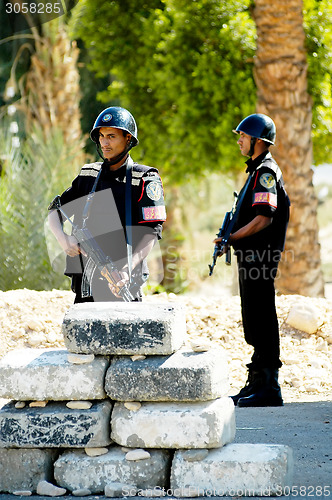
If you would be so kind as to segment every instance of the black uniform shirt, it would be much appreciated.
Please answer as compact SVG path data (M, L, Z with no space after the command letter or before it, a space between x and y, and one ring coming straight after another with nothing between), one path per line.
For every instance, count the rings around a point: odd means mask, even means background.
M104 164L97 162L96 163L84 165L79 174L73 181L71 186L61 195L60 199L62 208L69 217L73 216L75 225L81 227L83 223L82 215L86 206L87 197L91 191L98 173L102 169L93 199L91 203L86 225L106 255L110 256L119 269L125 264L127 256L125 225L125 212L126 162L117 171L112 171ZM162 225L166 218L162 182L157 169L133 163L132 172L131 192L132 216L132 229L133 251L145 234L154 234L160 240L162 231ZM82 274L82 261L79 256L72 258L67 256L67 266L65 275Z
M233 232L250 223L256 216L261 215L272 218L272 223L266 228L251 236L246 237L234 242L234 249L248 250L264 252L264 250L275 250L282 251L284 248L287 226L289 218L289 208L290 204L288 196L285 190L281 171L269 152L267 151L253 160L249 159L247 162L247 171L250 176L250 182L240 209L239 215ZM242 188L239 194L239 199L241 196Z

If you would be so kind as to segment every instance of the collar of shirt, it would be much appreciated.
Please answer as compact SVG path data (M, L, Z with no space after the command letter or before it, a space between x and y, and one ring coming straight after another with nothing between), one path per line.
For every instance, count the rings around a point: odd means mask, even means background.
M107 166L107 162L104 162L102 165L103 170L103 174L109 177L122 179L125 177L126 173L126 169L129 158L129 154L127 158L125 161L118 169L114 170L110 170Z
M250 158L245 162L247 165L246 173L253 173L256 169L262 162L265 158L270 158L272 157L271 153L267 150L265 151L253 160L254 159Z

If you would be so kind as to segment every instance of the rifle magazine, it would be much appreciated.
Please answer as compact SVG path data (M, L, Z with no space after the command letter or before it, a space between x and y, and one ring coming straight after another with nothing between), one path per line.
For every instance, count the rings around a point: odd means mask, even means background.
M82 277L81 294L83 298L91 297L92 295L92 280L97 266L94 261L90 258L89 258L85 266L83 275Z

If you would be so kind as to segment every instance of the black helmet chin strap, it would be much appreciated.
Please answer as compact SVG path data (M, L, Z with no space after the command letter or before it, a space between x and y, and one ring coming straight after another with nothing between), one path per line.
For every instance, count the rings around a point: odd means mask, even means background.
M255 137L251 137L250 142L250 149L248 153L249 158L250 156L251 158L254 153L254 150L256 142L257 139Z
M124 150L124 151L115 157L110 159L106 159L103 155L101 147L99 142L96 143L96 148L99 155L103 160L103 161L109 165L113 165L117 163L123 159L128 153L132 148L134 146L133 142L134 142L132 138Z

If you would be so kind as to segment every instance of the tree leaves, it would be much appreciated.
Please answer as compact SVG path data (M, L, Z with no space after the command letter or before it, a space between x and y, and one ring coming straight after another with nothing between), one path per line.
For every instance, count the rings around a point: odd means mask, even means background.
M252 61L255 45L254 37L255 33L254 24L248 14L248 4L235 1L225 3L214 0L199 0L192 2L170 0L143 2L135 0L128 4L119 0L103 4L97 13L92 0L82 0L72 24L75 35L81 37L90 53L92 69L99 75L111 74L112 81L107 91L99 95L107 105L119 102L133 113L138 123L140 145L135 151L135 159L158 166L164 178L176 184L209 170L219 170L233 167L239 157L232 130L244 115L254 111L255 101L255 89L252 77Z
M2 168L0 182L0 289L5 290L21 288L29 288L40 290L65 287L70 284L62 274L53 272L47 249L44 231L44 224L47 217L47 207L57 193L61 192L70 182L75 161L63 138L62 132L58 129L52 131L45 140L41 127L35 126L30 137L23 141L20 149L13 148L11 144L11 136L5 133L9 128L9 124L5 122L0 130L0 146L2 153Z

